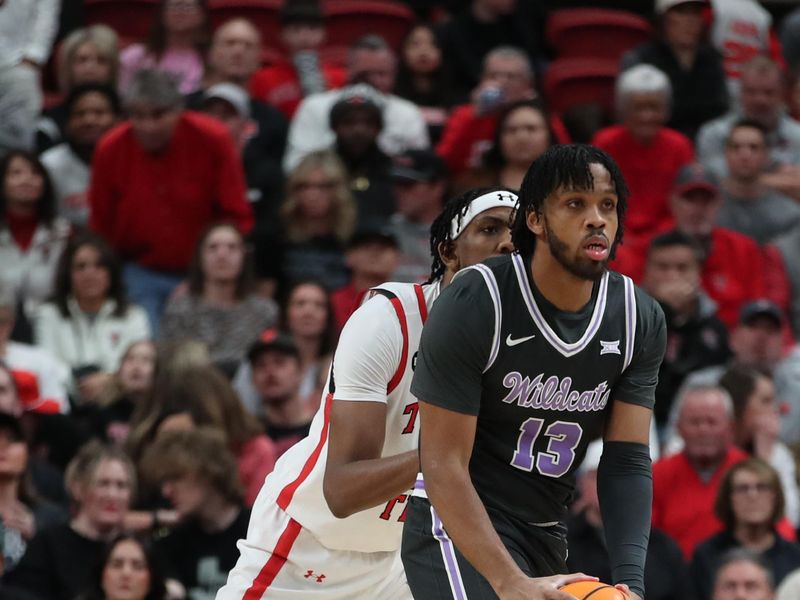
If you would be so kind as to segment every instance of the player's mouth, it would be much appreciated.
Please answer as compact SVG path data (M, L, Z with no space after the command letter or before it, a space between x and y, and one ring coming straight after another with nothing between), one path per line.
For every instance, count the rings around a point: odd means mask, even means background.
M595 235L588 238L583 245L584 252L589 259L596 261L601 261L607 259L609 254L609 244L605 236L599 235Z

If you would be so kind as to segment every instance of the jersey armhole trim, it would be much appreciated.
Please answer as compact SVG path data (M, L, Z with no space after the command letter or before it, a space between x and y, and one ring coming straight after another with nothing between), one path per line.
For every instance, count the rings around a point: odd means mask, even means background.
M401 355L396 371L388 383L387 388L387 395L392 393L399 384L403 377L405 372L408 358L409 343L408 326L406 317L401 300L393 293L387 290L376 288L375 293L382 295L389 300L397 315L400 326L403 339L403 343Z
M637 307L635 293L635 287L632 281L629 277L623 276L624 287L626 336L625 350L622 373L630 366L633 357L637 323Z
M494 307L494 330L491 348L486 365L482 372L485 373L492 367L499 353L500 344L502 317L502 306L500 302L500 295L496 279L492 270L484 264L478 264L470 267L480 272L485 282Z

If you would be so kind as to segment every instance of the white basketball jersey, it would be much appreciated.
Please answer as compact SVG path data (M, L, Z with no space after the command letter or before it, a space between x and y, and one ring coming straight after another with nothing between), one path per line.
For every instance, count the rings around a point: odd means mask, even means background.
M411 495L411 489L384 504L340 519L331 514L323 494L323 484L328 448L329 417L335 386L330 374L320 409L313 419L309 435L286 452L278 461L273 472L268 476L253 509L248 539L258 527L258 513L260 505L267 511L275 503L318 539L321 544L332 549L363 552L399 551L407 498ZM417 448L419 436L418 403L410 392L414 364L423 325L429 308L439 294L439 284L421 286L414 284L388 283L375 288L369 297L379 294L392 304L403 333L403 351L393 379L387 383L387 412L384 444L381 457L397 455Z

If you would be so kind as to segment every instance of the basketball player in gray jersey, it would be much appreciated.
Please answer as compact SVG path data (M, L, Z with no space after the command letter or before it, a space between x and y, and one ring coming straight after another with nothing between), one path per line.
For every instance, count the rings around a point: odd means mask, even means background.
M639 599L644 598L643 573L650 526L652 483L648 442L657 375L666 344L665 321L659 305L625 277L605 268L621 235L628 190L616 164L607 154L591 146L565 145L552 147L532 165L523 182L512 234L517 252L463 270L440 296L423 331L412 391L418 397L422 424L420 446L423 481L411 501L403 534L403 563L415 599L471 599L536 600L569 598L549 576L566 572L566 542L563 521L575 487L575 475L590 441L601 436L606 440L598 474L598 486L614 583Z

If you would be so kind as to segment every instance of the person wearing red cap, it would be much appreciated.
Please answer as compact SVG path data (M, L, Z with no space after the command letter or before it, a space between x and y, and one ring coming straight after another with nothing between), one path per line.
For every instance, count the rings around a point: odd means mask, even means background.
M310 435L285 453L267 479L254 506L247 538L239 544L241 558L217 596L218 600L267 597L277 599L331 598L379 598L383 600L411 600L399 554L405 508L419 470L417 400L409 391L422 324L441 289L448 285L457 271L492 256L512 251L508 225L518 196L504 188L473 189L449 201L431 228L431 247L434 257L430 281L426 284L388 283L375 287L346 324L337 347L322 407L312 422Z

